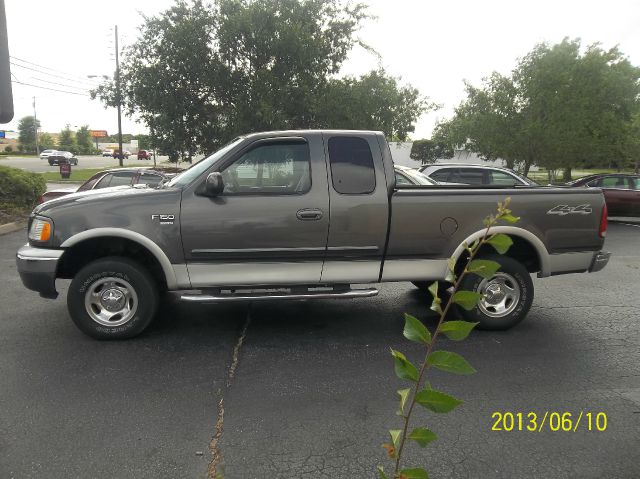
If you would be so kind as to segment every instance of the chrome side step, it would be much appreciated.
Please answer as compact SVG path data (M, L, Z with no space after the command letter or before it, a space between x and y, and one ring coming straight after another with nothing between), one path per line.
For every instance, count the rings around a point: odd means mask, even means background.
M180 300L191 302L210 303L244 301L294 300L309 299L347 299L377 296L379 292L376 288L367 288L365 289L344 289L338 290L326 289L308 290L304 292L286 291L281 289L277 290L267 290L263 292L251 292L251 290L239 290L244 292L236 292L237 290L227 293L221 291L214 294L181 294Z

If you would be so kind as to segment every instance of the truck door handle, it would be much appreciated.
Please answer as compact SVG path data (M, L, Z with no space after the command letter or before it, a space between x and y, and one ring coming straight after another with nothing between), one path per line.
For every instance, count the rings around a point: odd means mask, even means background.
M323 211L319 209L301 209L297 211L296 216L299 220L305 221L309 221L320 220L323 216Z

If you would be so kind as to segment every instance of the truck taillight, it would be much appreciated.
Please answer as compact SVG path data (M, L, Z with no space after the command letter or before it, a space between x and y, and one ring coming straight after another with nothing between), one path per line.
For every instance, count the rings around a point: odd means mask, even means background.
M608 211L607 207L606 202L605 202L602 210L599 231L599 235L601 238L605 238L607 228L608 224Z

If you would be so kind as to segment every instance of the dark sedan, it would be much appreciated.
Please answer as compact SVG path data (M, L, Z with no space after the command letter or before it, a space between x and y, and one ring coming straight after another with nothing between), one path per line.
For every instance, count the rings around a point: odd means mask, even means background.
M590 175L567 183L567 185L575 187L594 187L602 189L607 206L609 216L640 216L640 175L624 174L599 174L595 175Z
M78 188L60 189L48 191L39 198L39 203L70 194L72 193L117 186L128 186L140 184L147 185L150 187L157 187L162 181L170 179L182 170L178 168L172 168L122 168L105 170L95 174Z

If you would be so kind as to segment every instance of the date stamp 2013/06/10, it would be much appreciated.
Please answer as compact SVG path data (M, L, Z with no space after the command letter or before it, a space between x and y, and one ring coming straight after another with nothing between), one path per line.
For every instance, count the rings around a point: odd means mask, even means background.
M581 410L577 413L562 411L547 411L543 413L532 412L534 411L525 412L497 411L492 413L491 417L493 421L491 431L517 431L540 432L544 430L555 432L566 432L589 431L604 432L608 425L607 416L605 412L594 412Z

